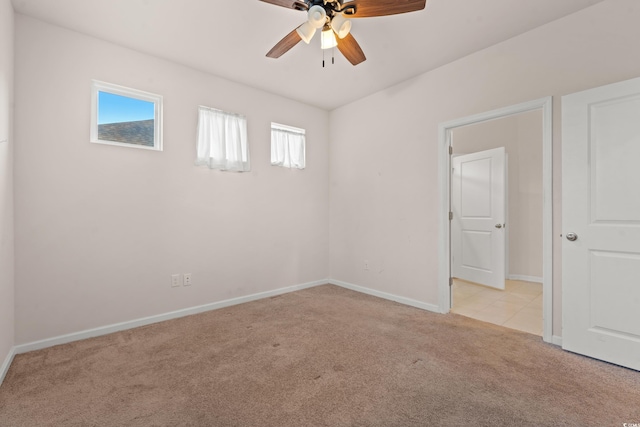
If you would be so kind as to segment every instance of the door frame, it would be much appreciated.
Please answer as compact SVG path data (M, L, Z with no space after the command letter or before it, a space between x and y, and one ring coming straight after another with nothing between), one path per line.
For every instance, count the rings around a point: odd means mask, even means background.
M451 263L450 223L449 219L451 192L451 160L450 151L453 130L460 127L506 117L537 110L542 110L542 184L543 206L542 210L543 226L543 340L550 343L554 342L553 337L553 188L552 170L553 128L553 98L551 96L539 99L457 119L439 124L438 148L440 192L439 213L440 218L438 260L441 267L438 274L439 312L447 314L450 310L451 298L450 289Z

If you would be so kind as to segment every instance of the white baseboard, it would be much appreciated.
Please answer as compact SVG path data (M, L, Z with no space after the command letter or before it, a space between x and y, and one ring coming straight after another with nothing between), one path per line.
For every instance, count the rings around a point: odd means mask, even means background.
M5 378L11 364L15 355L17 354L16 351L16 347L12 347L9 353L0 367L0 385L2 384Z
M345 282L331 279L328 283L338 286L358 292L378 297L425 310L437 313L442 313L438 305L426 303L408 298L398 296L384 292L375 290L361 286L352 284Z
M511 274L506 278L509 280L517 280L530 282L539 283L543 283L543 278L541 277L533 276L521 275Z
M16 346L12 348L0 367L0 386L4 380L15 355L90 338L173 319L227 307L253 301L284 294L329 283L338 286L358 292L378 297L432 312L442 313L437 305L427 303L356 285L341 281L328 279L311 282L226 300L158 315L73 333L34 342ZM562 346L562 337L552 336L552 344Z
M241 297L230 299L162 314L115 324L50 338L34 342L18 345L14 349L13 354L20 354L94 337L105 335L142 326L223 308L262 299L284 294L329 283L329 280L321 280L303 284L291 286Z

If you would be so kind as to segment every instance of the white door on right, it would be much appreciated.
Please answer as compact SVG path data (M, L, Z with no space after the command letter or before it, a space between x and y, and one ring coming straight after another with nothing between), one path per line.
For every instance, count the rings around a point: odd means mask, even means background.
M562 97L562 208L563 212L562 277L563 342L564 349L640 371L640 79L635 79Z

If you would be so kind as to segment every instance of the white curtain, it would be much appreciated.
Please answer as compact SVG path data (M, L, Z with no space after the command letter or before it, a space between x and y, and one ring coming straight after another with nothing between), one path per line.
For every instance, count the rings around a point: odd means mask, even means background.
M271 164L275 166L280 166L290 168L305 169L305 135L303 130L298 131L280 128L272 125L271 134Z
M206 165L210 168L228 171L245 172L250 170L249 158L247 144L247 124L246 117L201 106L199 110L199 116L197 138L197 165Z

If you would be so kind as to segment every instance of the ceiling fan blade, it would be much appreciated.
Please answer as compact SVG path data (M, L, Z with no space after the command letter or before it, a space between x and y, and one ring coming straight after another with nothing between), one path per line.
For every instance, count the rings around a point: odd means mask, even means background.
M361 48L358 43L352 35L348 34L347 36L342 39L337 38L338 48L340 51L347 59L354 66L366 60L366 58Z
M344 3L345 15L354 18L361 18L383 16L412 12L424 9L426 5L426 0L355 0Z
M300 42L302 39L298 33L296 28L275 45L267 54L266 56L272 58L278 58L288 51Z
M261 1L272 4L292 9L301 10L308 10L309 6L303 1L297 0L259 0Z

